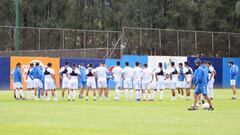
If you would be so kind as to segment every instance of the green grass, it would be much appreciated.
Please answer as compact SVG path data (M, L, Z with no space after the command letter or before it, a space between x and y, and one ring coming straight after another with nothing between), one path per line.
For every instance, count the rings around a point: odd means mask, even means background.
M161 102L160 101L148 102L128 102L124 100L123 94L120 102L113 101L114 92L111 92L111 99L108 101L99 101L95 102L91 101L87 102L83 100L78 100L74 102L62 101L60 100L56 102L52 101L16 101L12 99L12 92L6 91L0 92L0 135L51 135L104 135L183 135L240 135L240 104L239 100L235 101L230 100L231 96L230 90L216 90L216 99L213 101L215 109L213 112L201 109L197 111L190 112L185 109L192 104L192 101L187 101L183 100L173 101L170 100L170 91L165 91L165 100ZM57 94L61 94L59 90Z

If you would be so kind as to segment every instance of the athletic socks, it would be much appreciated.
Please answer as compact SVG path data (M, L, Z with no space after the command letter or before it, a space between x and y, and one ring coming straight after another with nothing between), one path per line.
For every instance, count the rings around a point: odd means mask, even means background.
M16 88L15 92L16 98L19 98L19 92Z
M141 94L140 96L140 90L137 90L136 93L136 100L140 100L141 96L140 98Z
M127 101L128 99L128 89L125 89L125 95Z
M72 95L72 91L71 90L69 91L68 100L71 100Z
M73 90L72 95L72 99L75 100L76 98L76 93L77 95L76 90Z
M154 90L152 96L153 101L154 100L157 93L157 90Z
M133 90L130 90L130 100L134 99L133 98Z
M175 101L176 99L176 97L174 96L172 96L172 101Z

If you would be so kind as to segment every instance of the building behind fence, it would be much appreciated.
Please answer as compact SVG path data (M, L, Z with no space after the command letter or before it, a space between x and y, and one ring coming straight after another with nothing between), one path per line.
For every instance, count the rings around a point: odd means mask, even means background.
M214 32L195 31L175 30L144 28L138 28L124 27L121 32L119 31L102 31L69 29L47 28L42 28L20 27L20 50L19 52L21 56L38 56L61 57L72 57L95 58L120 58L122 54L155 55L182 56L194 56L217 57L240 57L239 49L240 41L240 33ZM0 56L11 56L16 55L15 38L15 27L11 26L0 26Z

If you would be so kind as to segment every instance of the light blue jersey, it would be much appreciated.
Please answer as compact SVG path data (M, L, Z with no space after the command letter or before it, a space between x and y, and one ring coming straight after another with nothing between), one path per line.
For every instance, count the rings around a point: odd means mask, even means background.
M239 69L237 65L233 64L230 68L230 80L237 80L237 79L239 75Z
M43 72L40 68L41 67L35 66L32 70L29 75L31 78L32 79L36 79L43 80L43 75L44 77Z
M207 91L208 75L206 74L209 74L205 71L207 71L204 65L200 65L194 72L193 83L196 87L195 90L195 94L197 94L197 95L202 93L203 96L207 96Z
M22 76L21 69L18 67L16 67L13 72L13 78L14 82L20 82L21 84L22 80Z
M178 81L184 81L184 77L183 68L180 68L179 70L179 74Z

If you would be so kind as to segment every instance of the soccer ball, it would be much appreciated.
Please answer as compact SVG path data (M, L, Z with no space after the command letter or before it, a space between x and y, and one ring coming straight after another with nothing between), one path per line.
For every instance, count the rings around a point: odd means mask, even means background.
M209 109L210 106L209 103L204 103L202 106L203 109Z

